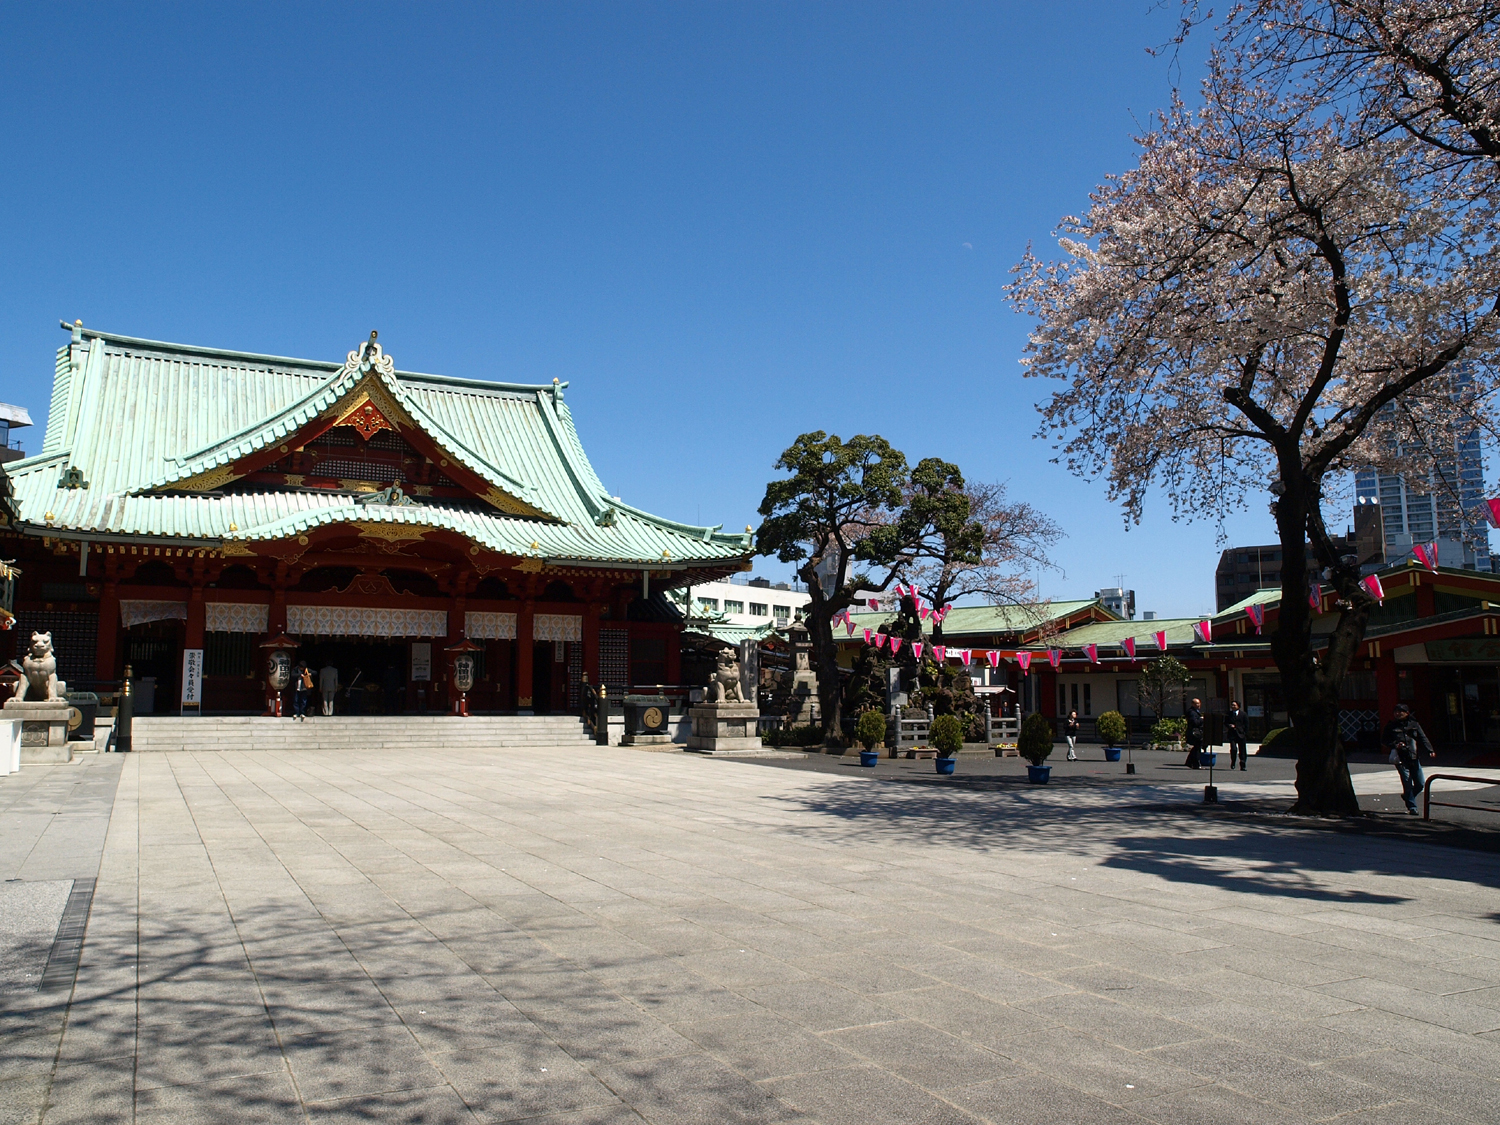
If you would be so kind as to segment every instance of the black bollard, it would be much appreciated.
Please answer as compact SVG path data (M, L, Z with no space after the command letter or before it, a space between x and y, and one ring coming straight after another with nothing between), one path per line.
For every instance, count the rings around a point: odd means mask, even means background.
M115 725L115 748L117 752L130 752L132 748L132 715L133 709L131 684L132 672L131 666L127 664L118 701Z

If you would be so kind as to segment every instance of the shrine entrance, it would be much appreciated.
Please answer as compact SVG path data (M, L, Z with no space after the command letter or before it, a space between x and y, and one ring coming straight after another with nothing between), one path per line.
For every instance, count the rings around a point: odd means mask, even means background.
M303 643L294 655L294 661L305 661L313 671L315 684L320 684L320 670L329 664L338 669L340 686L335 699L335 715L378 714L394 714L409 710L407 691L409 669L409 646L407 642L384 639L319 638ZM321 695L315 695L315 703L309 711L320 710Z

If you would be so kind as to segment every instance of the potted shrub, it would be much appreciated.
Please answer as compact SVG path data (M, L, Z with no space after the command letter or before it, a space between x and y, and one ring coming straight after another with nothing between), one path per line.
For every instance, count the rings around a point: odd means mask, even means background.
M1028 780L1043 785L1049 781L1051 767L1043 764L1053 750L1053 730L1051 722L1041 713L1032 713L1026 717L1021 729L1018 745L1019 755L1030 763L1028 767Z
M886 719L878 710L870 709L861 713L855 728L855 738L863 748L860 752L860 765L866 767L874 767L879 759L879 751L875 748L884 743L887 728Z
M1182 751L1182 740L1186 732L1186 718L1159 718L1151 727L1150 736L1153 747L1160 750Z
M1099 716L1096 726L1097 732L1103 744L1106 761L1118 762L1121 757L1121 751L1127 736L1127 725L1122 715L1117 711L1109 711Z
M955 766L955 755L963 746L963 726L954 714L944 714L936 717L932 722L929 733L929 745L936 751L935 766L936 772L940 774L953 774Z

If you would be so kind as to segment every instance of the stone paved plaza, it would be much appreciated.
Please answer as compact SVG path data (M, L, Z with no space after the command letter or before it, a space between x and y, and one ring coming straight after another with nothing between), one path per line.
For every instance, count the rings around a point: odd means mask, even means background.
M14 954L5 973L0 1122L255 1121L532 1122L1117 1123L1494 1122L1500 1109L1500 859L1480 852L1192 813L1193 793L1181 786L983 792L618 748L477 753L168 753L97 757L0 780L0 832L8 880L0 906ZM38 936L95 873L98 879L75 983L53 946L47 984L36 988Z

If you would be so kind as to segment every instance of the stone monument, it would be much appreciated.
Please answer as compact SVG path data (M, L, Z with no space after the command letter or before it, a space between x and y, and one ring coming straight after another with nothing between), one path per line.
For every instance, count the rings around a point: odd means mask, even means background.
M788 725L809 725L821 722L821 714L816 675L809 666L812 648L810 632L802 622L797 621L786 631L793 656L794 670L785 720Z
M65 698L66 683L57 678L51 633L32 633L29 646L22 660L24 676L18 683L13 697L4 703L4 717L22 720L21 763L55 763L71 761L72 751L68 741L70 707Z
M720 650L714 675L708 687L708 698L704 703L691 707L689 713L692 729L687 741L687 749L703 753L761 751L763 747L758 731L759 710L755 702L746 700L741 685L740 665L734 649L726 647Z

